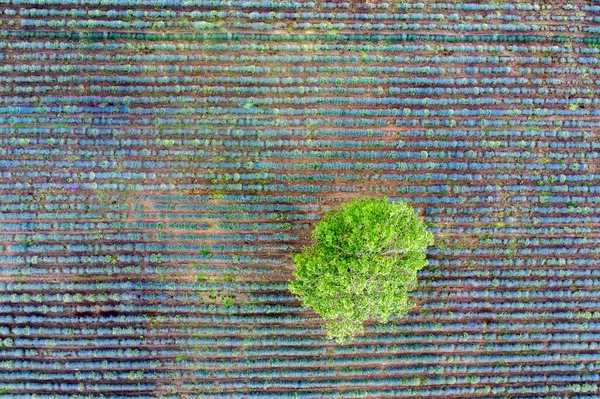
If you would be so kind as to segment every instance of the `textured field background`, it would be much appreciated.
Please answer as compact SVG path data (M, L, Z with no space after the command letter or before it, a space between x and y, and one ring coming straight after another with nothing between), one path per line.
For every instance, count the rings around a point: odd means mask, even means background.
M599 398L600 338L600 184L598 169L600 8L587 2L380 3L235 1L1 0L0 17L0 399L126 398ZM366 335L341 346L325 339L319 318L296 301L285 288L292 275L290 254L308 243L311 227L328 209L361 194L413 203L437 237L428 268L420 273L420 289L411 294L416 304L410 315L385 325L369 324Z

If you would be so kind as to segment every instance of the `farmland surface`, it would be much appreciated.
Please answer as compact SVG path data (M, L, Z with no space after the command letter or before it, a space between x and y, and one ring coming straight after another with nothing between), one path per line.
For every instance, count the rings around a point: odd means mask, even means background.
M0 399L151 398L598 398L600 394L600 256L599 85L600 8L583 1L497 2L296 2L209 0L0 0ZM346 345L327 340L318 315L302 307L286 288L292 273L292 254L310 242L310 230L326 211L358 196L386 196L393 201L409 201L425 219L436 239L427 268L419 273L419 288L410 294L416 306L408 315L384 325L369 322L365 335Z

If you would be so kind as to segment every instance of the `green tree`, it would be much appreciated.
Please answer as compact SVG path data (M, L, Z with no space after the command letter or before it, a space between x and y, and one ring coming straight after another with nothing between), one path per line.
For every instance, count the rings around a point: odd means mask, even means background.
M411 206L402 202L390 203L387 198L354 198L339 209L327 213L314 229L312 236L314 242L298 254L294 254L295 280L289 283L289 290L300 299L305 308L311 308L326 320L327 338L334 338L340 343L364 331L363 321L370 319L376 319L385 324L392 315L403 316L413 306L406 293L416 288L417 284L416 272L427 265L425 250L434 242L432 233L427 230L423 219L416 214Z

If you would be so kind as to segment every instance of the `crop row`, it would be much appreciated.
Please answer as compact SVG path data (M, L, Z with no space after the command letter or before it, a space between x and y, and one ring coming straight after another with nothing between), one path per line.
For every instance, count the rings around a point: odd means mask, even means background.
M437 75L440 71L444 73L473 75L476 71L484 75L511 73L513 67L484 65L518 63L517 71L523 71L524 75L548 73L568 72L568 68L546 67L554 62L571 63L570 69L597 75L598 68L582 67L576 64L598 64L597 57L554 57L474 56L416 56L366 55L242 55L238 56L222 54L218 55L146 55L112 56L108 54L72 56L68 64L57 65L36 63L26 63L17 59L16 65L8 63L0 67L0 71L7 73L21 73L36 72L53 73L85 72L142 73L158 72L169 73L189 73L210 71L219 72L227 72L230 67L221 66L189 65L189 63L253 63L244 69L244 73L261 74L270 73L259 64L264 63L302 63L307 65L295 67L294 73L308 73L312 69L319 69L309 64L326 64L333 74L336 68L345 68L343 64L363 63L368 65L360 68L354 66L350 73L362 73L371 68L377 74L385 74L390 65L369 68L368 64L393 64L397 63L432 64L472 64L471 67L460 68L455 66L445 68L432 66L416 67L396 67L398 73L413 73ZM363 84L416 83L396 76L392 78L365 77L349 77L346 81L322 77L305 81L309 83L330 84ZM261 79L251 76L235 76L242 83L266 83L299 84L305 82L301 77ZM478 79L470 77L466 78L430 79L422 81L422 85L438 84L457 85L468 85L480 83ZM158 83L166 83L176 79L201 83L228 82L223 76L216 79L187 76L156 78ZM528 83L541 84L544 80L521 77L496 82L504 84L517 83L523 84ZM108 80L112 77L71 77L75 81ZM83 61L130 62L127 64L112 64L74 63ZM481 84L489 83L493 80L481 75ZM547 79L548 84L557 84L563 82L557 79ZM272 67L274 73L284 73L283 66L277 70ZM155 65L149 63L174 62L170 65L159 64ZM146 65L135 65L142 61L147 61ZM149 80L138 76L140 82ZM31 55L32 61L38 61L35 56ZM184 65L174 64L188 62Z
M388 2L352 4L348 2L325 2L321 3L310 1L305 2L297 1L276 2L272 1L252 1L244 2L237 0L187 0L180 2L171 2L164 0L146 0L137 6L171 6L171 10L176 10L180 7L231 7L235 9L254 8L313 9L317 8L332 9L338 8L347 9L356 7L363 10L382 9L392 9L403 10L412 9L421 10L425 9L442 10L454 10L467 12L474 11L536 11L553 9L551 6L540 5L536 3L521 3L517 4L467 3L457 4L444 2L429 4L418 2L386 3ZM80 2L73 0L67 0L63 3L56 0L11 0L4 3L15 5L40 5L44 4L51 5L86 5L91 6L106 5L121 6L122 1L112 0L107 1L95 0L87 0ZM596 11L600 8L596 6L564 4L559 8L571 12L575 10Z
M113 140L106 143L110 145L130 146L134 143L144 144L144 140L156 146L178 145L195 146L206 143L223 145L225 139L235 138L239 141L244 138L251 138L268 143L274 142L268 138L279 140L294 139L299 144L309 146L313 143L321 143L323 137L330 137L322 143L335 142L343 142L350 146L356 147L387 142L375 138L384 138L390 134L386 131L371 128L365 129L308 129L304 128L290 129L280 128L276 129L188 128L129 128L130 137L120 139L124 132L113 129L70 126L66 127L58 126L54 127L42 126L22 127L0 127L0 136L12 146L21 146L29 144L44 145L73 145L79 143L83 136L114 136ZM517 130L477 129L412 129L401 132L400 143L415 142L414 138L440 138L434 141L438 146L463 146L465 140L481 142L483 147L501 147L514 146L512 139L520 139L516 146L522 148L532 148L536 145L547 146L541 139L552 139L548 145L556 145L566 139L584 144L595 137L593 132L558 129L546 130L535 128ZM12 124L26 124L31 119L15 117L8 122ZM156 150L149 148L141 151L139 155L149 156L158 154ZM37 138L24 137L29 135L38 136ZM3 148L1 152L6 153L8 149ZM156 137L151 139L143 136L152 136ZM465 138L457 142L456 138ZM69 133L67 137L60 136ZM91 145L95 142L85 142ZM510 140L496 140L502 138Z
M453 14L448 17L441 13L428 13L416 12L412 13L348 12L329 12L325 13L305 12L274 12L246 11L242 9L212 10L196 10L192 11L165 9L159 11L144 9L127 10L115 9L106 10L100 9L56 9L26 8L22 7L17 11L9 8L4 11L6 16L35 17L47 18L52 17L91 18L96 17L106 18L113 20L121 18L126 19L137 18L160 19L168 18L197 19L209 20L214 19L247 19L257 21L283 20L290 19L305 19L316 20L327 19L346 20L351 19L372 21L377 20L429 20L442 21L447 18L452 21L460 18L460 14ZM482 20L488 20L519 21L523 19L528 21L545 20L546 16L527 15L523 17L513 14L502 14L490 13L485 16L478 14L473 15L475 21ZM554 20L571 19L584 20L583 17L572 15L566 16L558 10L551 16ZM590 15L585 18L586 21L594 21L594 17Z
M44 38L55 39L61 39L70 38L79 40L84 39L106 40L123 39L146 41L200 40L235 41L242 40L276 42L294 42L299 41L303 42L326 41L362 41L367 43L384 41L399 42L423 40L427 41L447 43L497 42L502 43L506 42L527 43L565 43L565 42L590 44L595 45L600 43L600 38L590 36L580 37L571 35L565 36L560 35L548 37L548 35L501 35L497 34L485 35L467 35L455 34L451 35L439 34L348 34L343 33L337 34L298 34L294 33L286 34L240 33L147 33L125 32L82 32L39 30L18 31L14 30L0 30L0 37L40 39Z
M3 56L7 58L25 56L18 50L60 50L62 53L47 53L46 56L58 59L81 56L91 52L108 51L114 52L121 51L120 57L128 57L127 52L173 52L183 60L191 60L195 53L242 53L251 56L268 51L275 51L279 54L288 52L295 53L316 52L314 53L340 52L348 54L357 53L369 60L377 57L377 53L419 53L421 57L427 55L436 50L450 52L454 54L469 53L494 54L503 54L501 58L505 58L507 54L516 53L541 54L545 56L571 54L598 54L600 50L594 47L549 45L545 44L535 45L491 45L483 43L475 45L460 44L435 47L428 43L422 44L371 44L362 42L350 43L334 43L322 42L298 44L291 41L283 43L265 43L258 41L252 43L206 42L184 42L180 43L158 42L102 42L44 41L26 41L12 40L10 41L0 41L0 48L10 50ZM324 72L319 64L306 66L290 66L290 72L302 72L303 69ZM362 66L344 66L349 72L364 70ZM262 67L277 72L281 72L278 65L266 66ZM146 79L161 80L161 76L145 76ZM76 53L68 53L72 49ZM389 66L398 68L402 66ZM234 64L229 66L235 68Z
M126 20L110 19L38 19L20 18L20 26L24 28L55 28L92 29L104 28L113 31L122 29L133 30L164 30L168 28L189 31L197 30L206 31L220 31L225 28L263 32L286 29L299 30L306 30L313 29L327 31L332 29L341 30L345 33L358 32L382 32L442 30L450 32L537 32L585 32L598 33L597 28L574 26L569 27L539 24L520 24L466 23L455 24L429 23L375 23L367 22L363 23L299 22L288 22L270 23L262 22L232 21L226 24L222 22L213 23L205 21L189 22L185 20L163 21ZM423 19L417 14L408 15L397 14L382 14L378 20L404 20L419 21ZM585 22L591 23L595 22L591 16L585 20L581 17L572 16L568 18L557 16L552 18L555 21L581 24ZM323 16L323 20L342 20L353 19L351 15L337 14L331 14ZM310 20L318 16L312 13L304 13L299 19ZM460 16L450 16L450 21L459 21ZM360 16L354 19L361 20Z
M390 122L382 118L351 118L337 119L309 118L265 119L257 118L258 112L240 108L239 115L226 114L228 118L217 118L205 117L209 114L204 112L204 117L194 118L172 118L156 117L152 118L138 117L132 122L123 111L122 107L77 107L67 106L54 108L55 112L73 113L79 111L95 114L100 111L104 113L116 111L121 112L122 118L108 116L86 117L66 117L59 113L56 117L40 116L21 117L17 116L0 117L0 124L13 123L41 125L56 124L56 125L75 124L93 125L99 128L103 126L132 126L138 128L145 125L180 126L192 126L196 125L222 127L244 126L264 128L286 126L316 128L320 126L331 126L353 130L358 127L365 131L364 136L368 135L368 130L389 126ZM593 120L583 120L583 118L565 119L531 118L525 120L513 119L489 119L457 120L415 119L404 118L395 120L395 126L415 127L420 128L436 126L458 126L481 129L496 129L519 126L523 128L539 128L543 127L566 128L592 128L600 126L600 122ZM395 113L401 114L400 110L386 111L374 110L366 113L380 114ZM48 107L30 107L37 110L39 114L46 114L52 110ZM194 108L183 108L178 112L183 114L194 112ZM167 110L163 108L157 111L160 113ZM309 110L306 114L317 113ZM573 116L579 114L571 110ZM238 117L245 113L247 117Z
M271 105L292 104L312 105L319 104L376 106L385 105L393 106L404 105L419 105L442 106L464 104L474 105L493 104L500 104L491 97L466 97L460 100L444 98L440 99L432 98L426 98L422 99L412 98L399 99L395 97L364 98L358 97L314 97L308 96L293 99L289 98L254 98L213 96L199 98L191 96L139 96L129 100L119 99L103 96L55 96L50 95L32 98L28 97L6 97L4 103L15 104L32 103L39 104L95 104L102 101L117 102L152 104L160 103L203 104L221 104L232 103L248 107ZM408 108L402 111L407 116L439 116L470 117L475 116L516 117L537 112L547 115L564 115L575 114L570 112L540 108L536 111L513 109L506 110L502 109L459 109L448 111L427 110L421 111ZM524 98L512 100L511 104L541 105L546 104L561 104L565 106L573 104L577 107L585 107L596 103L596 100L584 99L577 100L557 98ZM463 90L463 94L493 94L494 89L485 89L472 88L468 90ZM298 115L297 111L285 108L276 110L276 115ZM353 113L341 113L340 116L353 115L371 115L366 110ZM127 106L124 111L134 113L147 113L138 108L134 108ZM395 116L400 114L399 110L390 110L385 116ZM593 111L591 112L579 112L578 115L597 115ZM332 109L325 108L323 114L337 112ZM390 92L402 92L402 89L390 88ZM406 89L412 94L416 94L416 89ZM20 108L17 113L22 113Z

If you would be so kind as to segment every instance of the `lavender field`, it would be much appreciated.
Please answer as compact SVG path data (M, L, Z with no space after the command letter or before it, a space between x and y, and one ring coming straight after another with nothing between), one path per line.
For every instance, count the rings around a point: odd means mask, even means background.
M178 398L520 398L591 399L600 397L600 105L600 6L586 1L490 2L363 2L191 0L0 0L0 399ZM429 267L419 272L419 288L410 294L416 305L408 315L385 324L369 323L364 335L345 345L326 339L322 320L288 291L293 255L310 242L310 230L325 212L359 195L410 202L425 219L437 243L428 253Z

